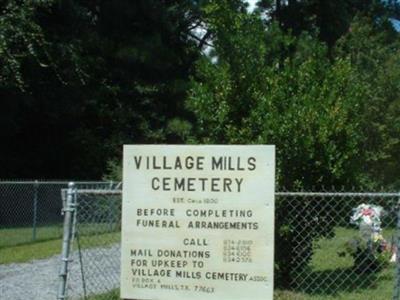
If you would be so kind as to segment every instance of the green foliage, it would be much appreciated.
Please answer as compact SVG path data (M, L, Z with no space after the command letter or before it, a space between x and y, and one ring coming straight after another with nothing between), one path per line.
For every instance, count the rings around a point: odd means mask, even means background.
M283 32L277 24L265 25L257 13L250 15L228 1L211 1L204 9L207 23L213 35L214 60L204 57L197 62L197 70L187 102L187 107L197 116L193 134L197 143L256 144L275 144L277 151L277 186L285 189L323 190L331 186L369 188L385 183L378 164L396 161L398 130L388 126L398 115L388 113L394 103L399 103L398 81L385 83L383 61L394 63L398 55L389 55L389 51L379 51L382 37L373 34L374 46L356 48L357 43L351 39L352 31L343 38L341 49L348 47L353 50L331 50L312 34L304 32L296 36ZM280 250L276 257L277 284L284 284L290 280L291 265L287 258L300 258L305 267L313 252L312 240L332 235L332 226L311 223L312 211L319 208L318 200L296 206L278 199L276 207L276 247ZM299 228L292 226L285 216L290 207L298 211L302 219L295 222ZM300 244L292 234L300 228L307 233ZM364 57L360 64L355 63L351 51L358 57ZM396 77L399 69L397 64L389 74ZM370 42L365 33L361 41L366 44ZM397 40L398 36L386 31L390 38ZM368 28L372 26L364 21L363 26ZM364 61L369 64L362 68ZM327 217L330 210L326 209Z
M106 171L106 161L121 159L122 143L156 143L170 141L180 142L188 129L180 128L174 120L184 120L186 116L183 103L188 85L188 78L194 60L198 57L199 49L189 37L190 28L196 17L193 1L135 1L90 2L84 1L8 1L1 5L0 22L0 96L3 102L3 109L0 113L1 135L11 143L0 151L1 177L31 178L35 177L89 179L100 178ZM26 153L24 144L30 144L31 150Z
M103 176L103 180L108 181L112 180L113 181L122 181L122 163L118 160L119 161L113 160L109 160L107 163L107 167L105 175Z
M385 240L370 241L366 241L360 237L356 237L346 242L345 248L346 252L352 256L354 260L354 267L357 272L362 273L366 273L377 272L388 266L391 258L391 252L386 249L387 246Z
M2 102L0 113L0 132L7 145L0 150L1 177L19 177L98 178L106 173L106 179L121 179L121 146L125 143L162 143L275 144L277 148L277 185L289 189L323 190L332 185L376 190L378 186L396 189L400 187L398 160L400 156L400 54L399 33L394 30L387 17L398 17L399 5L392 1L316 1L260 1L260 8L248 15L243 1L161 1L151 0L129 1L9 1L0 3L0 95ZM331 235L332 227L316 227L306 220L298 223L308 234L303 245L294 252L293 227L284 216L289 204L278 200L276 215L277 247L282 250L277 255L277 280L290 279L288 256L302 255L305 264L312 257L312 240ZM311 219L315 202L295 208ZM200 24L205 26L207 40L193 34L192 29ZM199 56L201 47L211 43L210 55Z
M0 5L2 12L0 15L0 88L14 86L22 90L24 89L25 85L22 74L22 64L23 60L29 57L37 62L42 67L48 67L48 57L46 51L47 43L45 40L42 28L35 22L35 10L41 7L48 7L53 1L22 1L22 3L15 1L7 1Z
M364 141L361 147L365 152L364 171L367 175L368 185L375 188L380 185L395 188L399 188L399 181L395 181L400 175L397 166L397 158L400 154L399 126L400 122L400 103L399 99L400 91L400 44L399 35L391 27L387 28L385 24L375 24L366 18L356 18L352 25L350 32L339 40L335 50L338 56L349 58L352 66L357 71L357 75L367 88L367 92L362 113L361 124Z
M385 22L389 18L399 18L400 4L396 1L366 0L338 0L334 1L312 0L283 1L281 0L272 1L268 0L264 1L262 0L260 5L262 10L272 19L276 21L280 24L281 28L288 32L291 32L297 36L304 32L316 32L319 39L331 47L335 45L336 41L342 36L348 32L354 17L358 15L367 16L377 23Z
M372 1L340 1L327 3L319 1L260 1L260 8L252 15L246 14L246 5L241 1L126 1L91 3L84 1L10 1L0 3L0 95L3 100L3 109L0 113L1 133L11 143L1 151L2 177L53 177L98 178L107 172L107 161L120 160L122 143L197 143L274 143L279 146L278 181L287 188L338 185L362 185L372 188L382 184L395 188L399 186L397 162L394 158L399 156L399 66L398 35L387 20L398 12L395 4ZM198 58L199 49L191 28L206 23L207 34L214 46L209 57ZM189 85L188 79L192 74L193 78L185 108L184 103ZM33 149L25 154L24 143L32 144ZM260 14L266 14L268 18L260 20ZM327 46L319 41L329 41Z
M210 17L210 24L214 24L214 17L220 22L209 28L215 32L215 49L218 56L218 63L213 63L205 58L198 62L197 74L187 104L197 117L196 135L200 143L265 143L277 145L278 169L277 178L279 186L310 189L312 186L351 185L356 183L357 166L362 160L359 150L362 140L360 121L366 90L364 85L358 78L348 59L337 58L332 62L327 57L327 49L311 36L304 34L298 38L288 37L277 29L265 32L260 21L256 16L233 12L237 19L227 14L219 14L219 10L228 11L227 7L220 5ZM277 46L269 40L277 42L276 35L281 35L279 47L289 52L289 48L296 49L293 54L280 61L280 57L269 56Z

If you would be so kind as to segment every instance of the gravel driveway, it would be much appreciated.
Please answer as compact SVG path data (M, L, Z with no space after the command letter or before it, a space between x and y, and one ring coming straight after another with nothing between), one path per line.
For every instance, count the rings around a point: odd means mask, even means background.
M59 281L58 274L61 262L59 254L50 258L41 260L35 260L28 263L12 264L0 265L0 298L10 300L24 300L28 299L41 300L55 300L57 296L58 285ZM118 244L108 247L88 249L82 251L83 269L88 294L99 294L119 287L120 259L120 249ZM74 251L73 256L73 262L69 264L70 275L68 283L68 294L70 299L79 299L83 294L81 269L80 267L78 253Z

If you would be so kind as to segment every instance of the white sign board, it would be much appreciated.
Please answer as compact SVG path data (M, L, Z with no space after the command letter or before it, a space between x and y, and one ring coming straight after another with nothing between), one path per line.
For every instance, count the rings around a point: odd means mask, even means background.
M198 299L219 300L273 300L274 230L274 200L275 150L274 146L257 145L196 146L186 145L128 145L124 147L123 174L122 245L121 280L121 299L176 300Z

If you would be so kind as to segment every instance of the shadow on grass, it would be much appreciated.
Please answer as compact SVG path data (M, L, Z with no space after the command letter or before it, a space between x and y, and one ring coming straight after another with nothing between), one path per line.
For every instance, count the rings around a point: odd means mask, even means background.
M297 285L294 290L311 295L326 295L333 296L345 292L351 292L364 291L378 288L378 285L381 280L393 280L393 277L388 268L384 269L380 271L363 273L359 273L352 267L347 268L338 268L333 270L315 271L304 271L304 276L297 278Z

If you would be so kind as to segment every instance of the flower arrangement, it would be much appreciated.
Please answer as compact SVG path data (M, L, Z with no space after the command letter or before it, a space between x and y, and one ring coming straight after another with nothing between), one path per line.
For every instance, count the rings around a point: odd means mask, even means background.
M365 204L360 204L359 206L353 209L353 214L350 219L350 223L359 227L359 236L347 242L346 247L347 252L353 256L356 270L363 272L368 272L377 271L388 265L392 257L392 252L387 242L382 235L381 218L384 214L384 210L381 206Z
M358 226L360 230L366 230L368 227L368 231L371 231L371 234L376 235L374 234L379 234L382 232L381 225L381 217L384 212L383 208L380 206L364 204L360 204L359 206L353 209L353 214L349 222Z

